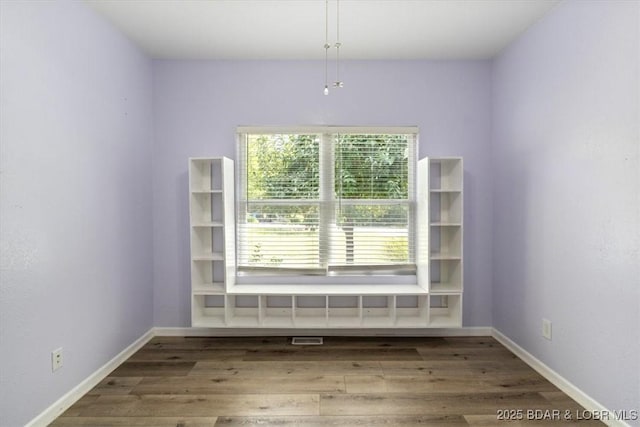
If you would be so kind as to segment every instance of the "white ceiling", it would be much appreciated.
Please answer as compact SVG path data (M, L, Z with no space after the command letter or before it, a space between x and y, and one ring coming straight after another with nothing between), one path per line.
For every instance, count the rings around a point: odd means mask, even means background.
M84 0L88 5L106 18L153 58L193 59L324 59L325 17L325 0ZM340 0L340 16L341 54L343 58L360 59L480 59L493 57L557 4L561 0ZM336 0L329 0L330 42L335 42Z

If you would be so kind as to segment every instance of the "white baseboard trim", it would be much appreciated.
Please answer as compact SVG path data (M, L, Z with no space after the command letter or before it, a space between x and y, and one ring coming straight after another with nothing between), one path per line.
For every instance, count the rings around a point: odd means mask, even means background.
M153 338L154 334L154 329L152 328L144 334L109 361L76 386L64 395L26 425L26 427L37 427L46 426L53 422L55 419L105 378L115 369Z
M375 329L371 328L363 329L310 329L288 328L207 328L185 327L153 327L155 336L216 337L241 336L363 336L434 337L479 336L491 336L493 331L491 327L432 328L425 328L421 329L415 328L408 329L394 328Z
M492 336L526 363L562 391L590 412L597 414L614 414L608 409L542 362L498 330L493 327ZM612 419L609 420L603 419L602 422L609 426L616 427L631 427L625 421Z

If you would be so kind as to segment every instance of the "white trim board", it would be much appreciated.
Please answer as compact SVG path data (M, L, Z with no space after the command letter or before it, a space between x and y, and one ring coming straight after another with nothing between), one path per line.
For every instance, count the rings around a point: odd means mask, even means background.
M34 427L47 426L59 416L104 379L114 370L141 348L154 337L154 329L153 327L135 341L73 388L41 413L29 422L25 427Z
M611 413L608 409L549 367L498 330L493 328L492 336L503 345L526 363L532 368L587 410L598 414ZM629 424L621 420L599 420L609 426L616 427L630 427Z
M249 336L341 336L392 337L449 337L472 336L492 336L493 329L489 327L434 328L385 328L377 329L373 328L361 329L356 328L350 329L315 329L293 328L230 328L164 327L154 327L155 336L174 336L197 337L207 336L216 337L225 337L232 336L236 337Z

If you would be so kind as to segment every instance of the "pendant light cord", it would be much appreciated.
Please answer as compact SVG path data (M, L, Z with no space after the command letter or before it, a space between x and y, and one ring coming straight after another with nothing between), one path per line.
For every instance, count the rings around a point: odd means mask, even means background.
M325 46L324 44L325 52L325 80L324 95L329 95L328 82L328 51L330 47L328 40L328 7L329 9L328 1L330 0L325 0Z
M341 46L340 37L340 0L336 0L336 43L333 45L336 49L336 80L333 84L333 87L339 88L343 87L343 83L340 79L340 50ZM329 0L325 0L325 42L324 46L325 50L325 80L324 95L329 95L328 82L328 64L329 50L331 46L329 43Z
M336 41L335 45L336 49L336 81L334 86L339 88L343 86L339 76L340 66L340 49L341 45L340 38L340 0L336 0Z

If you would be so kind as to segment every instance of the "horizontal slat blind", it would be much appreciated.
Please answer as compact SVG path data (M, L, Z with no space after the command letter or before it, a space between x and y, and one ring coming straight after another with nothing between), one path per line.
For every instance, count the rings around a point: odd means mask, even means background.
M417 142L414 134L352 133L336 133L334 127L317 134L240 133L239 137L238 264L240 272L251 274L413 274L415 270L413 229L415 200L413 186Z
M298 273L311 273L323 270L319 244L320 202L320 155L320 135L247 134L241 137L240 190L238 232L238 263L240 271L258 271L262 273L278 270L287 270Z
M409 134L338 134L333 137L335 164L335 220L330 231L330 267L337 271L374 272L398 272L415 271L414 263L412 229L414 200L413 191L413 174L415 158L415 137Z

